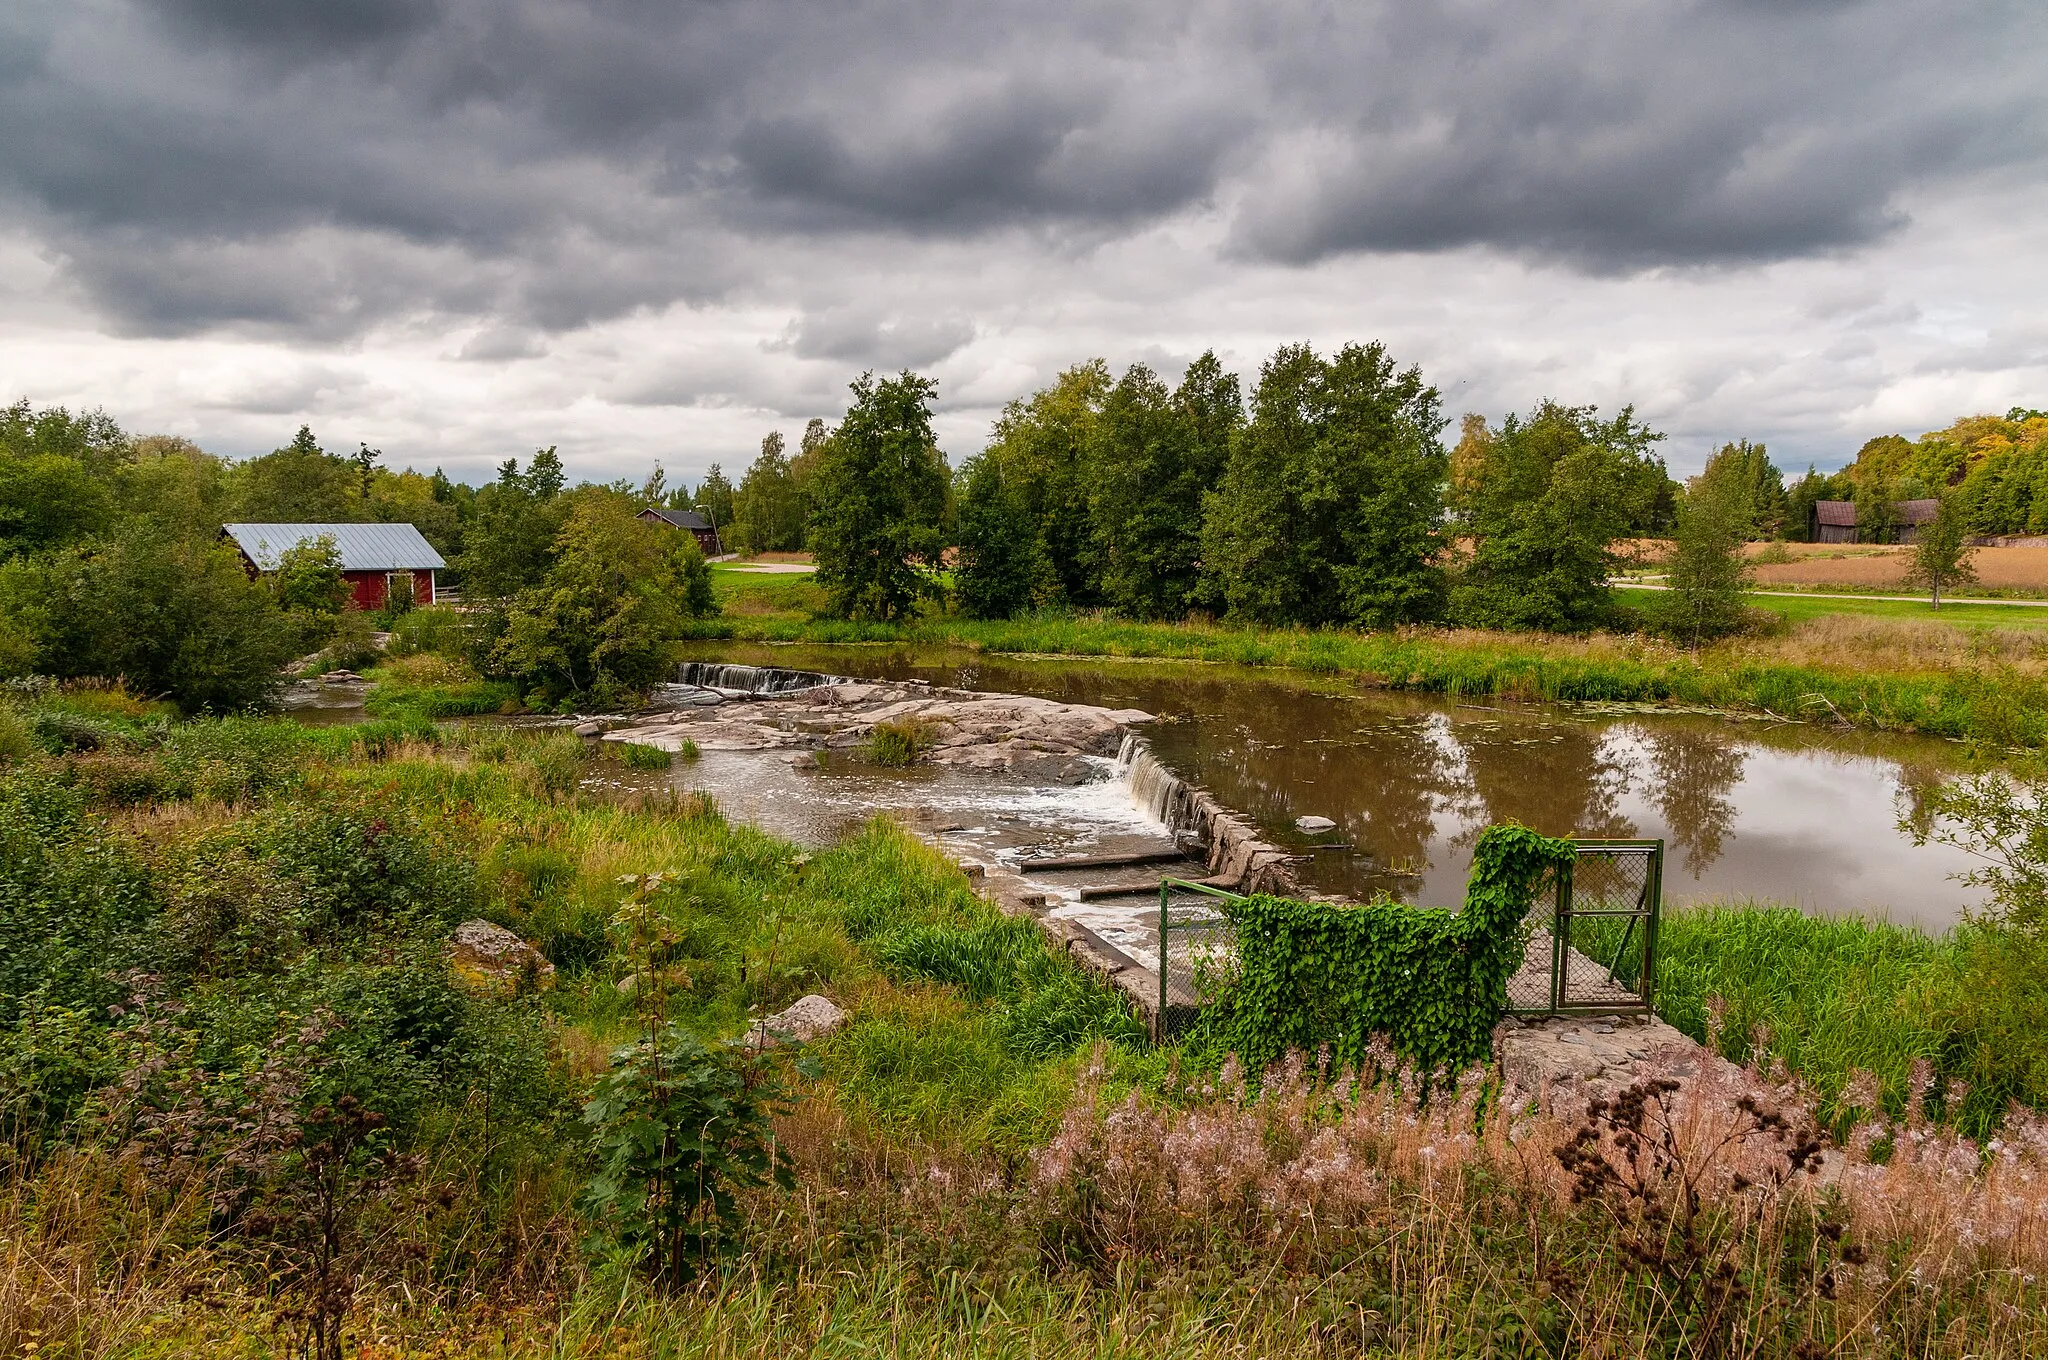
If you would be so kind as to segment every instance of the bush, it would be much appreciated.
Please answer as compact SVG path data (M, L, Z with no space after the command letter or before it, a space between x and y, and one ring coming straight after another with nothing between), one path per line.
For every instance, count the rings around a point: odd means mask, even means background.
M377 664L381 654L377 646L373 622L370 615L361 610L350 608L336 617L328 643L321 653L317 671L342 669L361 671Z
M447 605L414 609L400 615L392 623L387 651L393 657L404 657L426 654L448 657L461 657L464 653L467 641L464 620L460 612Z
M733 1242L742 1221L734 1191L772 1183L786 1188L794 1184L788 1164L775 1156L771 1117L787 1111L788 1092L767 1056L736 1044L713 1050L688 1032L671 1026L659 1036L616 1051L609 1071L596 1082L583 1116L595 1133L601 1168L584 1193L586 1205L659 1284L671 1287L686 1281Z

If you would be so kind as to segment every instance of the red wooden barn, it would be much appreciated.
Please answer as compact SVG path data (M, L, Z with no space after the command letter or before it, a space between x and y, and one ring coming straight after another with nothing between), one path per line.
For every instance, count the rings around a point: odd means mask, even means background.
M356 523L322 524L239 523L223 525L222 535L239 549L252 575L275 571L283 554L301 543L327 536L333 541L343 575L351 587L355 607L366 610L381 609L393 595L409 591L417 605L434 605L436 598L435 572L448 564L411 523Z

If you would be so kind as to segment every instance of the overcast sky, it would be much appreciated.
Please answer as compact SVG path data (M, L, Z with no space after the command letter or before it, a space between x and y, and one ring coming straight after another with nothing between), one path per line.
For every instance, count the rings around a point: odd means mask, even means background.
M2048 11L2040 0L1277 0L974 4L900 0L12 0L0 9L0 398L105 407L133 432L174 432L234 456L268 451L308 421L325 443L478 480L500 459L559 444L575 477L641 476L654 459L692 480L713 460L742 467L767 431L836 416L858 371L913 366L940 380L942 442L955 461L979 449L1000 406L1090 355L1177 372L1208 346L1248 380L1276 344L1381 339L1443 390L1448 413L1524 410L1540 398L1639 409L1682 474L1726 438L1765 439L1782 466L1840 465L1867 437L2048 400Z

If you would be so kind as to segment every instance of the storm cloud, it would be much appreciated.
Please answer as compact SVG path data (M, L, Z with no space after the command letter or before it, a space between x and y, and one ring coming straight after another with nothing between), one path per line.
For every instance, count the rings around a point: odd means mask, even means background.
M1224 212L1231 252L1300 265L1343 252L1498 247L1600 271L1794 256L1860 246L1900 225L1902 190L1948 176L2038 162L2044 145L2036 7L1986 7L1974 25L1924 3L1519 3L959 6L900 0L670 4L635 0L176 0L156 7L107 1L29 6L9 24L16 54L0 103L0 183L110 317L157 334L235 322L336 334L418 307L570 328L641 306L727 295L775 240L855 233L962 239L1023 227L1079 247L1208 204Z
M959 5L923 0L158 0L24 0L0 20L0 226L28 242L105 334L130 338L223 336L332 350L397 331L468 329L446 351L473 368L546 362L562 335L674 310L762 317L747 350L793 366L783 386L810 394L823 371L941 363L1016 319L980 282L1011 277L1028 300L1034 278L1077 268L1100 288L1102 263L1163 239L1209 283L1234 271L1304 273L1382 257L1481 258L1589 280L1854 258L1909 231L1919 205L1983 186L2039 185L2048 153L2048 21L2037 3L1928 5L1918 0L1515 0ZM637 354L632 391L731 391L737 379L664 369L661 355ZM1139 294L1173 294L1174 272L1140 264L1115 276Z

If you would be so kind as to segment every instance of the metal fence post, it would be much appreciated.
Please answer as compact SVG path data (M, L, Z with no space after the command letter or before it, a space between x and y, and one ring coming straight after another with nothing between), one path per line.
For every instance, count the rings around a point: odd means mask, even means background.
M1158 933L1159 949L1159 997L1153 1025L1155 1042L1163 1042L1166 1029L1165 1023L1168 1003L1169 947L1169 917L1171 881L1163 877L1160 886L1160 907Z
M1553 950L1550 1007L1553 1012L1561 1010L1565 1005L1569 971L1570 940L1569 917L1572 899L1573 865L1567 864L1560 867L1557 874L1556 899L1552 924Z

